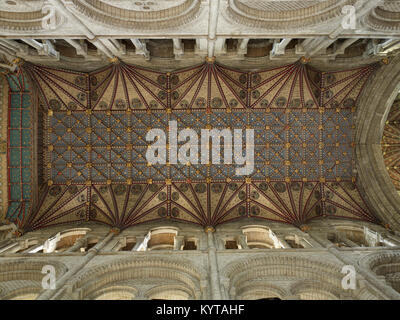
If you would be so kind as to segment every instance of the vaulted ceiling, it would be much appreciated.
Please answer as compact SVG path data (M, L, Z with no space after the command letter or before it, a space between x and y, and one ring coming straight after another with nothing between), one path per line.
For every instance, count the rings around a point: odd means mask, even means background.
M213 226L229 221L251 217L300 225L312 219L323 216L339 217L369 221L375 221L358 190L354 159L354 116L363 86L377 66L373 65L337 72L321 72L306 65L302 61L276 68L248 72L229 68L209 60L203 64L172 72L157 72L117 61L105 68L88 74L24 63L19 70L35 84L22 92L35 91L39 92L39 161L39 197L28 210L22 210L23 202L16 194L25 183L22 176L11 172L22 170L22 162L10 162L10 200L9 219L18 219L21 229L26 231L63 223L91 220L122 228L153 220L169 219ZM167 133L169 122L176 120L179 129L190 128L198 132L206 128L255 129L255 170L248 176L236 176L234 164L180 164L148 165L145 155L148 143L144 138L150 128L161 128ZM11 117L9 153L13 152L13 134L21 130L20 123L29 120L21 113L16 113L15 120ZM10 99L10 108L22 109L20 102ZM9 76L9 82L19 78ZM15 92L23 96L16 86Z

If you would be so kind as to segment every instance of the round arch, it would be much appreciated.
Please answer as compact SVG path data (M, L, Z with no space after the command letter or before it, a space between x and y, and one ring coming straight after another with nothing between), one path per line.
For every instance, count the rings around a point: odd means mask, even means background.
M266 257L258 256L238 261L230 264L225 268L224 275L229 281L229 288L232 298L242 298L255 299L276 297L282 299L290 298L296 294L298 299L303 295L304 298L312 298L312 295L324 299L337 299L339 293L342 289L341 282L343 275L341 272L341 265L337 264L323 262L292 255L284 256L272 256ZM293 283L294 287L280 285L279 279L285 279ZM318 286L312 285L318 282Z
M112 262L106 262L95 266L87 270L81 274L73 281L72 285L73 291L79 291L80 295L79 299L93 299L100 293L111 285L116 283L120 286L129 282L135 284L135 282L145 279L157 280L161 285L165 284L179 286L183 292L187 292L190 299L201 299L200 281L206 277L205 271L200 270L189 261L182 259L177 260L163 257L156 257L144 256L131 258L133 257L119 259Z
M39 260L27 260L22 263L20 259L16 260L10 261L0 263L0 300L9 299L36 299L36 298L42 289L42 278L43 280L42 268L46 265L50 265L55 268L56 278L59 278L68 271L68 268L61 262L49 260L45 261Z
M383 133L384 125L391 107L400 88L400 56L392 58L388 65L382 65L371 78L363 91L359 101L356 124L356 163L360 186L365 195L365 200L371 209L380 220L385 223L396 229L400 230L400 197L396 191L392 183L385 167L381 147L381 140Z

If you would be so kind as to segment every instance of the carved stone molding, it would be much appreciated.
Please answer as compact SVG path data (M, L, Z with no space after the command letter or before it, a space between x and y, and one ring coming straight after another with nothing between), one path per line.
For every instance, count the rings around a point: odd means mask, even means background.
M201 279L205 277L205 271L198 270L192 263L183 259L170 259L163 257L131 257L113 261L112 263L106 263L98 265L88 269L73 279L71 283L74 290L81 290L81 298L92 296L100 290L107 287L112 283L129 280L140 279L147 279L152 278L159 279L172 280L185 287L191 292L191 296L195 296L194 292L199 288Z
M103 24L126 28L132 28L140 30L160 30L168 28L178 27L191 21L195 18L200 8L200 0L182 0L171 2L139 1L134 2L132 1L79 0L72 0L72 7L79 12L88 17Z
M64 20L64 17L57 13L55 9L44 0L32 0L28 1L16 0L10 1L4 0L0 0L0 29L18 32L31 32L47 30L50 29L45 27L48 26L48 20L52 19L53 29L61 25Z
M386 0L384 4L375 8L364 20L364 23L371 28L377 31L400 31L400 0Z
M344 5L350 5L356 2L352 0L301 1L252 1L250 2L242 0L229 0L228 14L235 22L252 27L274 30L292 29L316 25L340 16Z

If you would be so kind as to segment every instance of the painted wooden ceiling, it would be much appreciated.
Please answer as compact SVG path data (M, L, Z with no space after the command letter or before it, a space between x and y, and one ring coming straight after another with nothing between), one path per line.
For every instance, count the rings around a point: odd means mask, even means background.
M276 68L247 72L226 67L212 61L196 66L172 72L157 72L118 61L102 69L88 74L24 63L21 69L33 82L40 97L40 138L44 149L40 152L43 175L39 202L28 212L19 210L9 211L9 218L18 219L22 229L26 231L64 223L83 221L97 221L121 229L140 223L162 219L185 221L205 226L251 217L299 225L318 217L327 216L374 221L357 187L354 158L354 117L362 88L377 65L336 72L321 72L299 62ZM205 128L255 129L255 171L248 176L235 176L234 165L179 164L149 165L145 158L148 143L143 139L150 128L167 129L171 120L177 121L179 129L191 128L198 132ZM13 139L10 132L10 151Z

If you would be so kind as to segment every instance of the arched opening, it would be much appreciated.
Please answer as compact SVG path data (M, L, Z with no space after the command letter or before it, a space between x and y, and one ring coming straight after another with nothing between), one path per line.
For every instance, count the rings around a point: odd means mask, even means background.
M126 237L124 243L125 245L120 248L119 251L131 251L133 249L136 244L136 238L134 237Z
M151 300L188 300L191 298L190 293L186 290L182 288L173 288L157 287L152 289L145 295Z
M187 238L189 239L185 239L184 244L182 250L197 250L198 246L198 240L194 238Z
M253 225L251 226L246 226L241 229L246 238L247 246L251 249L264 249L281 248L283 247L281 243L274 233L268 227L262 226Z
M34 300L38 297L38 293L27 293L23 294L19 294L8 299L11 300Z
M305 247L301 242L300 238L296 235L290 235L286 237L285 236L285 241L291 246L289 247L297 249L299 248L303 248Z
M108 299L113 298L111 294L104 295L102 294L113 292L120 292L119 298L127 297L127 292L132 293L133 298L142 297L146 297L150 299L199 299L201 294L200 285L201 275L195 266L188 260L181 258L179 261L165 256L161 257L158 255L143 255L139 254L115 260L109 260L101 264L88 269L78 278L72 283L74 290L79 291L80 299ZM136 288L140 288L139 294Z
M178 232L176 228L168 227L159 227L161 228L156 228L151 230L150 233L150 239L148 240L147 247L148 250L172 250L174 249L175 241L175 236L176 238Z
M349 245L345 242L343 240L337 233L333 232L327 234L327 239L336 246L339 247L349 247Z
M388 284L396 291L400 294L400 256L396 254L387 254L385 255L378 255L372 259L372 261L369 266L374 273L379 276L383 276Z
M36 248L35 251L36 252L43 250L44 253L63 252L74 246L77 241L85 236L91 230L87 228L80 228L78 229L72 229L63 231L58 233L54 236L45 241L42 248L40 247Z
M226 239L225 240L224 247L229 250L230 249L239 249L239 246L237 240L233 238L228 238Z
M95 298L95 300L132 300L134 297L131 292L124 291L120 290L116 291L113 291L104 293Z
M338 300L338 299L335 295L325 291L316 289L310 289L306 290L299 292L298 293L300 300Z

